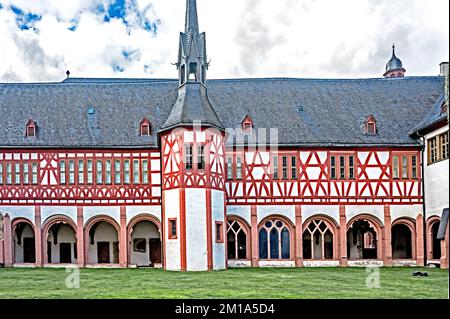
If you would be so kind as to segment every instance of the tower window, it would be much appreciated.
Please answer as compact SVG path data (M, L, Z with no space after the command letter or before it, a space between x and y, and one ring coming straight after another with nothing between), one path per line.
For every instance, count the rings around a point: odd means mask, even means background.
M192 170L193 168L193 146L191 145L186 145L185 148L185 169L188 170Z
M172 218L168 220L168 224L169 230L168 235L169 239L177 239L177 220L176 218Z
M30 119L27 123L26 126L26 137L35 137L36 135L36 125L34 121Z
M141 121L140 126L140 135L143 136L147 136L151 135L151 131L150 122L149 123L148 119L145 118Z
M198 162L197 165L197 169L202 170L203 170L206 168L205 157L205 147L203 144L202 146L198 146L197 151Z
M216 243L224 243L223 232L223 222L216 222Z

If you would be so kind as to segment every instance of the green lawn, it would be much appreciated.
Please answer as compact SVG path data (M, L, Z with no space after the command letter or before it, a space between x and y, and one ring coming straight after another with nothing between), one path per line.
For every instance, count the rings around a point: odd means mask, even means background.
M420 269L429 273L429 277L413 277L412 272L416 268L380 268L380 289L367 289L366 282L368 274L364 268L319 268L281 269L231 269L226 271L203 273L177 273L154 269L80 269L80 289L67 289L66 284L66 269L28 269L10 268L0 270L0 299L11 298L120 298L245 298L268 298L283 299L292 298L296 299L309 298L448 298L448 271L437 269Z

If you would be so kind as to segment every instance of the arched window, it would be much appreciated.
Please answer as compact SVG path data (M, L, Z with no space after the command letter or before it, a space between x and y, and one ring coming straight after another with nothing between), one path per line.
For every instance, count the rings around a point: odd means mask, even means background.
M232 260L236 260L249 259L248 252L248 241L250 234L247 233L247 229L240 221L236 220L230 219L227 225L227 239L228 259Z
M259 255L260 259L273 259L277 260L284 259L290 259L290 231L287 225L282 220L276 219L272 219L266 221L262 226L259 232Z
M305 228L303 235L303 251L304 259L322 260L325 259L333 259L333 234L329 225L325 221L321 220L312 220Z
M35 137L36 135L36 124L33 120L29 119L26 125L26 137Z
M140 123L140 135L143 136L150 136L151 134L151 128L150 123L148 119L144 118Z

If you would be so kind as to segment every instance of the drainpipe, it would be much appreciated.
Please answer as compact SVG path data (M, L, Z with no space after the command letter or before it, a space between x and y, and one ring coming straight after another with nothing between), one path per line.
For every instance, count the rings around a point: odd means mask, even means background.
M423 209L423 232L424 254L424 265L426 268L427 264L427 252L428 254L427 245L427 235L426 231L427 227L426 207L425 198L426 198L425 193L425 148L426 144L425 138L424 136L417 133L418 134L422 144L421 157L422 157L421 164L421 171L422 195L423 201L422 205Z

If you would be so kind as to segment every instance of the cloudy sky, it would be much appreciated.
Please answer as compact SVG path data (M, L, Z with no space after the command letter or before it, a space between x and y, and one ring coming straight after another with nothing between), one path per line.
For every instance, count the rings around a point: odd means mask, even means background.
M208 55L212 62L208 78L261 77L315 77L338 78L378 77L382 75L385 65L391 54L392 42L396 43L398 56L402 59L409 75L435 75L439 73L438 64L449 59L449 0L211 0L198 0L200 29L207 32ZM0 82L61 81L68 68L74 77L177 77L175 67L170 64L176 61L178 50L178 33L184 29L185 0L0 0Z

